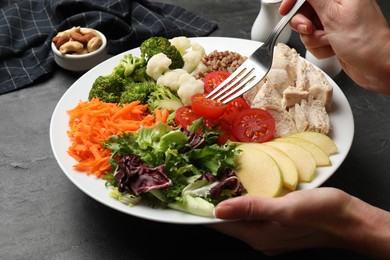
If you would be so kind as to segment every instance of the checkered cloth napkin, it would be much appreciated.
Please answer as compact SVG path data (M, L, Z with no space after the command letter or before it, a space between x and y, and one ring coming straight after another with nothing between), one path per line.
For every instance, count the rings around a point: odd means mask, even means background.
M51 51L51 39L59 32L77 26L94 28L104 33L108 40L108 53L114 55L138 46L146 39L152 36L163 36L169 38L180 36L194 37L207 35L217 28L217 24L212 21L208 21L178 6L143 0L26 0L19 1L0 0L0 94L9 92L33 85L37 80L52 72L56 67Z

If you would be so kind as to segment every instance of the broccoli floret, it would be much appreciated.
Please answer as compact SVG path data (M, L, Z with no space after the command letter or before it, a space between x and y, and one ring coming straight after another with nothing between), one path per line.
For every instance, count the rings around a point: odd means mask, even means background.
M159 53L164 53L170 60L171 58L172 63L169 68L172 69L182 68L184 65L184 61L180 53L174 45L172 45L168 39L164 37L159 37L155 36L157 37L152 37L146 40L142 43L140 47L141 53L141 57L145 58L147 62L152 56L153 56Z
M124 89L124 82L122 78L115 74L112 74L104 76L100 76L95 80L89 93L88 100L90 100L94 98L94 97L98 97L101 101L111 103L118 103L120 99L120 97Z
M120 97L120 103L124 104L125 103L130 103L130 102L139 100L141 103L146 104L149 98L149 95L153 92L158 88L155 82L153 81L146 81L144 82L132 82L126 85L125 88Z
M158 86L150 95L147 102L149 106L149 110L152 111L157 108L162 109L167 109L170 111L174 111L183 105L180 98L172 92L169 88L162 86Z
M146 66L142 66L134 71L131 77L131 79L135 82L142 82L153 81L153 79L149 76L147 75L146 70Z
M113 73L118 75L123 78L131 76L135 70L136 71L139 68L146 65L146 60L142 57L138 57L134 56L131 54L126 54L120 61L118 65L114 68Z
M144 58L137 57L130 54L126 54L120 61L118 65L114 68L111 74L103 76L99 76L94 82L92 87L89 93L88 99L90 100L95 97L97 97L102 101L112 103L118 103L122 102L122 95L124 100L129 100L129 93L123 94L123 92L126 92L127 86L135 82L142 82L151 81L146 72L146 62Z

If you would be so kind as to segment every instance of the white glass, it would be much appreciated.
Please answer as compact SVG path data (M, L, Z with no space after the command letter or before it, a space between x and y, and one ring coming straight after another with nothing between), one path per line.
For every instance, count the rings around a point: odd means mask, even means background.
M283 0L260 0L260 10L258 15L253 24L251 32L251 39L256 41L265 42L274 28L281 18L281 16L278 11L280 4ZM287 25L279 36L277 42L287 43L291 35L291 29L289 25Z

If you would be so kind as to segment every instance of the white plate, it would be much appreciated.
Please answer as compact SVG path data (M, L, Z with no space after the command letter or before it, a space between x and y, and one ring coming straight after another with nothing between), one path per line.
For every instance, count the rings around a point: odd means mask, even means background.
M67 154L67 150L71 143L67 135L69 116L68 118L67 110L73 109L79 102L87 100L89 91L95 79L100 75L108 75L118 63L125 53L131 53L137 56L141 55L138 47L137 48L113 57L96 66L81 77L69 88L57 104L52 116L50 128L50 139L53 152L55 157L64 173L77 187L90 196L100 202L119 211L138 217L151 220L169 223L188 224L203 224L220 222L221 220L193 215L169 209L156 209L143 205L138 205L130 207L114 199L109 196L109 191L105 186L105 181L97 178L94 176L75 171L72 167L77 162ZM334 105L330 115L330 121L333 129L330 136L339 148L339 153L331 157L332 166L319 168L317 170L317 175L312 182L298 185L298 189L305 189L317 187L324 183L340 166L349 152L352 143L354 132L354 126L353 115L349 104L345 96L341 90L332 79L328 78L334 88ZM218 51L228 50L237 52L243 55L249 56L260 44L259 42L241 39L217 37L202 37L200 38L192 38L192 40L201 44L208 53L217 49Z

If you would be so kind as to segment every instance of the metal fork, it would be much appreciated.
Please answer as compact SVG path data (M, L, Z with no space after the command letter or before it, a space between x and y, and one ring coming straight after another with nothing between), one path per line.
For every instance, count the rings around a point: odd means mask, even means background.
M284 16L281 19L275 27L268 38L261 47L254 51L242 65L236 69L233 73L211 92L206 97L215 100L216 99L226 104L230 101L243 94L258 84L268 73L272 65L274 47L277 39L281 32L288 23L294 14L295 14L305 1L306 0L298 0L290 11Z

